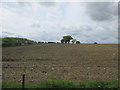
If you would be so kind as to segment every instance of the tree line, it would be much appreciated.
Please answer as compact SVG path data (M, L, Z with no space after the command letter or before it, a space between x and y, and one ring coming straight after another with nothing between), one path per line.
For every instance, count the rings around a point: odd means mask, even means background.
M36 44L38 43L32 40L30 40L23 38L9 37L4 37L6 38L2 38L2 45L3 47L14 46L18 46L31 45Z
M63 44L67 44L71 43L76 44L80 44L80 41L79 41L71 36L69 35L65 36L63 36L61 40L59 41L61 42L39 42L41 41L38 42L24 38L10 37L0 38L1 40L2 38L2 45L3 47L16 46L21 46L30 45L41 44L54 43L61 44L59 43ZM97 42L94 42L94 44L97 44Z

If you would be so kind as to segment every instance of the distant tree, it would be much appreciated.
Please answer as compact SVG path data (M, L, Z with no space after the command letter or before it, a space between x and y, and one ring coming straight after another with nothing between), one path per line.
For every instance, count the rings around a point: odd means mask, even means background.
M61 43L64 43L64 39L61 39Z
M76 41L76 44L80 44L80 41Z
M62 38L61 43L70 43L70 40L74 39L69 35L67 36L63 36L63 40Z
M94 44L97 44L97 42L94 42Z
M73 44L76 43L76 39L72 39L72 41L71 41Z
M59 42L56 43L59 44Z
M38 44L39 44L43 42L38 42Z
M26 44L31 45L32 45L32 42L29 42Z
M47 42L50 43L57 43L55 42Z

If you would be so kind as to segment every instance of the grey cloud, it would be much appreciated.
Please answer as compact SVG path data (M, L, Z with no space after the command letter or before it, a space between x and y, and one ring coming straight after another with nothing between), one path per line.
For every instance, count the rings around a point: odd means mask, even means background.
M71 35L76 36L83 34L85 35L86 33L85 32L89 33L89 32L93 30L91 26L87 25L80 25L76 26L72 25L74 26L64 27L61 29L63 30L67 33Z
M23 7L27 6L31 6L32 4L36 4L48 7L56 5L56 1L55 3L54 0L50 1L52 2L18 2L19 5Z
M2 32L2 34L13 35L15 34L8 32Z
M42 26L38 23L33 23L32 22L31 27L35 27L40 28Z
M18 2L19 5L23 7L28 6L32 5L31 4L30 2Z
M104 37L100 39L105 40L109 39L109 37L108 37Z
M55 2L39 2L40 5L47 6L47 7L49 6L53 6L57 3Z
M17 35L14 33L4 31L3 33L2 31L2 37L23 37L21 35Z
M120 16L120 2L118 2L118 16Z
M47 6L54 6L56 4L55 0L47 0L44 2L39 2L40 5Z
M60 41L61 37L62 38L60 34L55 33L53 30L53 32L47 31L49 32L43 31L39 32L38 31L36 35L36 33L31 33L33 34L29 35L30 37L37 41L47 41L45 42L52 41Z
M103 27L99 26L83 25L77 25L79 26L71 25L66 27L65 25L62 26L58 28L58 26L54 25L55 26L51 25L53 26L48 26L48 28L47 28L44 30L43 30L29 34L25 37L28 38L38 41L61 41L59 40L63 37L62 36L66 35L70 35L74 38L81 41L81 43L91 43L95 42L102 43L116 43L118 39L116 38L116 34L113 32L115 31L110 28ZM17 36L13 33L5 32L3 33L7 33L7 37L9 35L10 37L10 35L14 36L12 35ZM54 30L53 28L54 26ZM109 28L109 32L108 30Z
M106 26L102 27L104 26L98 26L84 25L80 25L80 26L76 28L75 26L68 27L65 31L67 35L68 34L79 40L81 40L81 42L87 42L91 43L92 41L92 43L96 41L100 43L107 43L111 42L112 43L116 43L117 40L116 35L116 31L111 28L107 28Z
M113 19L114 16L117 16L118 10L117 11L118 7L117 8L118 4L113 2L89 2L87 5L86 12L93 20L100 21L104 21Z

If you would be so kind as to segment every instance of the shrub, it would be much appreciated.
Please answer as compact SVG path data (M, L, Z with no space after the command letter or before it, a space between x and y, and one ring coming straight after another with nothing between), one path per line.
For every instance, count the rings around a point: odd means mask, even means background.
M80 41L76 41L76 44L80 44Z
M47 42L50 43L57 43L55 42Z
M94 44L97 44L97 42L94 42Z

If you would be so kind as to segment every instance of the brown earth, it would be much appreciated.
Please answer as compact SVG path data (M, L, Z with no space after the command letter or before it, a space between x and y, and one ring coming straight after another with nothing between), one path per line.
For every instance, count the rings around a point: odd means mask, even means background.
M79 81L92 80L108 80L106 81L118 80L118 45L116 44L41 44L39 45L24 46L14 47L4 47L2 53L3 53L2 58L3 62L2 63L2 75L3 81L15 81L19 82L21 81L21 77L24 73L25 75L26 79L26 82L37 82L50 79L62 79Z

